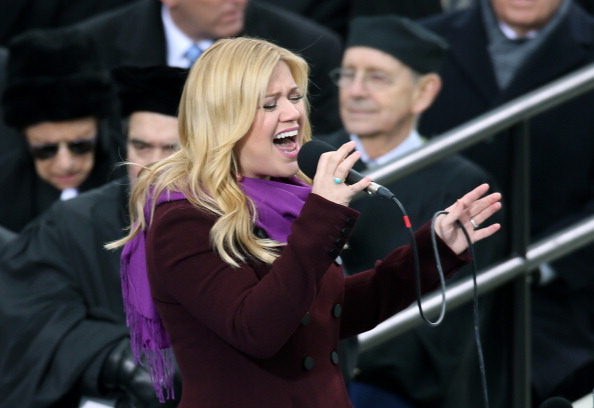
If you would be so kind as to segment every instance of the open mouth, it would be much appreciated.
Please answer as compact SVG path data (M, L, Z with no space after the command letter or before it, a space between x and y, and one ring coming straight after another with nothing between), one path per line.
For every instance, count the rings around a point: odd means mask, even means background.
M291 154L296 153L297 149L297 142L296 142L298 134L298 129L293 129L286 131L282 132L275 136L273 142L279 150L286 154Z

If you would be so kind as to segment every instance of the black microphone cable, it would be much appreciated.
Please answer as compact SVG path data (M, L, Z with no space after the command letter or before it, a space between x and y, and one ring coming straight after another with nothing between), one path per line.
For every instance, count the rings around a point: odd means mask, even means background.
M474 247L467 230L459 220L456 220L456 223L463 233L466 239L471 256L472 275L473 283L473 323L475 340L479 362L479 367L481 378L481 385L483 397L483 401L485 408L489 408L488 390L484 357L480 332L479 309L478 305L479 299L478 295L477 272L478 268L476 262ZM434 226L436 218L440 215L448 214L448 211L437 211L432 218L431 231L432 243L437 266L441 278L443 278L443 272L437 246L435 229Z
M438 216L448 214L448 211L437 211L433 216L431 222L431 237L432 245L440 282L441 305L439 317L433 322L426 315L423 309L421 300L422 296L420 269L418 250L414 233L409 217L404 207L396 197L393 195L389 198L398 205L403 216L404 225L410 236L410 242L413 253L416 282L416 301L419 312L424 322L430 326L435 327L441 324L445 317L446 311L446 286L445 277L438 249L435 228L435 221ZM480 330L478 300L477 267L474 246L466 229L461 222L457 219L456 224L462 231L466 239L471 256L471 263L473 283L473 323L475 340L479 362L479 367L481 378L481 384L484 408L489 408L488 390L485 365Z
M426 316L421 303L422 292L418 251L413 229L406 211L404 207L398 199L393 194L390 199L395 202L399 207L403 215L404 224L410 236L410 243L413 251L415 275L416 277L416 300L420 315L425 322L430 326L434 327L440 325L444 318L446 311L445 282L444 273L438 258L436 258L437 262L437 267L440 280L440 291L442 299L440 313L436 321L432 321ZM436 242L433 240L434 252L436 253ZM433 233L434 222L433 220L431 227Z

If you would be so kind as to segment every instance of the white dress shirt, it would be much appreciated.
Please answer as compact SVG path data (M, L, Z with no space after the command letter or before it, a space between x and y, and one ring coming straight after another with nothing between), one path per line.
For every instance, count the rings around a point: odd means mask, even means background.
M371 159L367 154L364 149L360 139L357 135L351 134L350 139L356 143L356 150L361 153L361 160L370 168L376 167L387 163L423 145L424 144L423 140L417 131L414 128L407 138L395 148L383 155L375 159Z
M165 33L167 53L167 65L175 67L186 68L190 68L190 61L184 56L187 50L194 44L195 44L204 51L213 44L215 40L203 40L196 42L187 36L176 26L171 17L168 6L162 5L161 15Z

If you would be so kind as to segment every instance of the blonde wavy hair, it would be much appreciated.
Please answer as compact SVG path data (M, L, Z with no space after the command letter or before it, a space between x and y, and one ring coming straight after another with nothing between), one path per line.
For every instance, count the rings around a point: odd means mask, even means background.
M255 206L239 186L235 176L240 167L233 148L248 132L263 101L272 72L281 60L287 64L304 98L305 107L308 112L307 94L309 67L303 58L283 48L266 41L254 38L239 37L219 40L203 53L190 71L182 94L179 111L180 150L170 156L151 165L142 171L132 190L129 205L131 223L128 236L108 244L106 248L113 249L123 245L148 227L154 213L156 199L163 191L180 191L198 209L214 214L218 218L209 234L213 247L227 264L235 266L249 258L271 263L278 256L279 242L269 239L256 238L253 231L257 215ZM303 143L311 140L311 129L307 114L302 125ZM149 220L145 218L144 209L147 202L151 203ZM300 171L296 176L306 182L312 182Z

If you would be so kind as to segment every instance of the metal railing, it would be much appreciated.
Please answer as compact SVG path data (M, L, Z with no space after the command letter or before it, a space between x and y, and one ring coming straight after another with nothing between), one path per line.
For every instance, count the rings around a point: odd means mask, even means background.
M389 184L441 159L459 152L504 130L514 128L514 164L515 183L512 187L511 220L514 226L511 247L511 256L497 265L478 272L477 283L479 296L508 283L515 283L514 348L512 379L512 398L513 408L523 408L531 406L530 385L529 332L528 328L529 320L528 306L530 299L528 273L540 264L554 260L594 241L594 215L532 245L528 246L528 232L530 215L528 209L528 137L525 121L534 116L594 89L594 63L578 70L505 104L429 141L426 145L394 161L364 174L380 184ZM359 335L360 351L364 352L420 324L422 320L417 308L412 306L367 332ZM472 300L474 290L472 276L453 285L446 290L447 306L449 310ZM437 313L441 303L441 295L433 294L422 299L426 315Z

